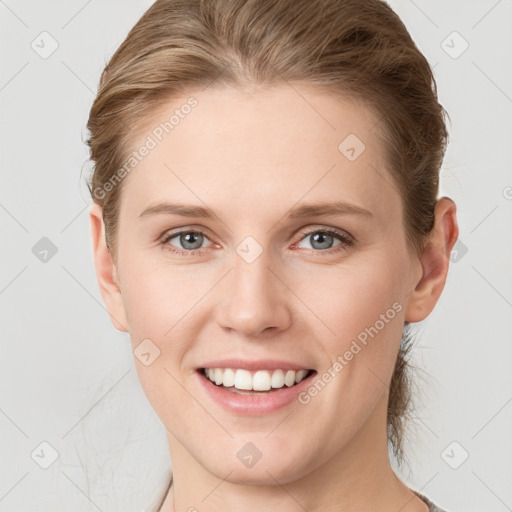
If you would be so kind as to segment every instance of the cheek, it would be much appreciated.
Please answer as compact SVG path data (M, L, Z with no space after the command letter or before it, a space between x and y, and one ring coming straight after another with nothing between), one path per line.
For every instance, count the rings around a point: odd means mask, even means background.
M166 264L161 262L154 262L149 258L141 257L134 257L126 264L124 269L126 277L122 292L124 306L129 320L132 333L161 340L171 337L174 330L187 320L194 306L211 288L211 284L207 272L203 272L203 277L191 266Z
M375 253L349 266L340 266L336 273L332 267L330 273L309 272L308 285L296 293L302 297L308 297L305 301L321 318L321 322L314 320L316 336L321 350L326 356L319 378L326 383L327 392L322 392L322 399L328 406L317 410L316 414L327 423L339 421L340 418L352 418L354 430L363 422L390 381L393 371L403 330L403 303L400 266L403 262L382 257ZM312 282L322 286L311 286Z
M166 427L179 432L179 423L176 418L175 411L188 411L190 407L190 397L181 386L185 377L182 373L183 362L196 337L195 328L193 324L194 312L193 306L205 292L197 282L192 280L177 267L152 267L144 261L140 267L134 258L128 270L130 277L124 282L123 299L130 326L130 334L137 372L143 390L149 402ZM146 365L148 358L152 362Z
M135 363L141 384L150 402L159 415L168 409L173 410L182 395L182 390L177 382L183 380L180 366L190 347L190 340L195 338L192 322L193 316L193 306L205 292L197 281L192 281L177 267L156 267L147 260L132 258L125 267L122 291L123 302L130 327L130 334ZM171 396L173 404L166 403Z
M324 382L326 391L319 392L320 399L315 413L319 419L333 425L342 420L352 424L343 432L339 432L340 437L359 427L371 411L389 383L393 372L403 329L403 315L404 307L402 303L400 262L392 262L387 258L378 258L374 255L349 267L340 267L339 271L326 274L312 272L308 277L309 285L298 291L298 295L309 293L307 303L321 318L322 322L315 322L316 339L325 355L325 364L317 377ZM310 388L311 395L303 399L313 399L317 392ZM312 281L323 286L311 287ZM323 390L323 385L319 383L318 388ZM321 400L326 407L319 406Z
M319 321L315 321L315 329L330 355L334 356L345 350L353 339L359 336L363 341L369 329L373 335L377 335L372 327L376 328L379 338L396 338L396 334L401 332L403 327L402 316L401 273L385 259L373 257L366 260L328 269L312 268L307 272L308 278L296 282L296 293L309 309L307 318L312 318L311 323L314 319L313 312Z

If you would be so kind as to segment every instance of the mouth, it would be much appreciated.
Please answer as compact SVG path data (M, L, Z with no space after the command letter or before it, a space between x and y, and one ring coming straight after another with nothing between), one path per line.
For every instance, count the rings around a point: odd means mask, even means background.
M314 369L290 369L280 368L251 370L240 368L232 368L210 367L208 368L199 368L198 373L210 383L219 388L229 392L244 395L266 395L276 393L296 386L307 379L311 378L316 372Z

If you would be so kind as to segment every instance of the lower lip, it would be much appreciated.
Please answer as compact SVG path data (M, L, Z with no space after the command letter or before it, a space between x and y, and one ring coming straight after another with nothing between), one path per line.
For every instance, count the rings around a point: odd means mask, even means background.
M246 415L256 415L269 414L274 412L297 400L297 396L309 386L312 378L316 373L313 373L299 383L291 387L285 387L263 394L241 394L227 390L222 387L216 385L204 376L201 369L197 373L199 379L207 394L217 403L226 410L232 413L236 413Z

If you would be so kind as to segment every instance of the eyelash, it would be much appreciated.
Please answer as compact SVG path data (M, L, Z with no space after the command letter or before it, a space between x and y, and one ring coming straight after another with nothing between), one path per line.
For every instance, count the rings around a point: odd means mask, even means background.
M309 235L316 233L320 233L330 235L336 238L342 242L338 245L324 250L309 249L309 253L325 253L330 254L345 250L355 244L354 238L339 231L328 228L315 228L317 229L308 230L301 232L299 242ZM188 234L193 233L202 235L209 240L208 236L204 232L197 230L180 230L166 235L161 242L163 248L173 253L189 256L194 256L203 251L203 249L188 250L183 250L172 248L168 243L171 239L182 234Z

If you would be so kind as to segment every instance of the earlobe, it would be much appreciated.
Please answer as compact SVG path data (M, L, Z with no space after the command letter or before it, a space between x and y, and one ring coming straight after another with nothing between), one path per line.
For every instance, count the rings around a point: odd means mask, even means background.
M426 318L434 308L445 286L449 265L451 252L459 233L456 216L456 205L449 197L443 197L437 201L435 209L435 223L420 259L422 271L422 275L411 294L407 305L404 320L410 322L418 322Z
M101 294L112 323L116 329L125 332L129 332L128 325L117 274L117 270L115 266L110 252L106 244L104 222L103 223L102 208L94 202L90 209L90 222L94 262L96 275Z

